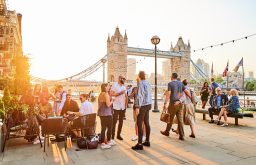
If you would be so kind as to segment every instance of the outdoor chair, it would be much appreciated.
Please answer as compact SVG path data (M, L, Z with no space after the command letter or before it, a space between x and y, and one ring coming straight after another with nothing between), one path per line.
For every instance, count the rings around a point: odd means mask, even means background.
M87 136L94 135L96 130L96 113L92 113L92 114L85 115L75 119L76 120L71 121L70 126L71 126L71 130L81 130L82 136ZM89 132L85 132L87 131L89 130Z
M64 134L64 143L65 151L67 147L66 142L66 135L67 131L68 123L67 119L66 119L62 117L51 117L44 119L42 123L42 132L45 138L44 143L44 153L45 151L46 140L48 143L48 148L49 146L49 136L51 135L55 135Z

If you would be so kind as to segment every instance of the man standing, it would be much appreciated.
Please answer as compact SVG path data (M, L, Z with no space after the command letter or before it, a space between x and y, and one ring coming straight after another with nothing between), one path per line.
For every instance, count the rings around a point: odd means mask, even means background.
M124 85L125 80L126 80L123 76L119 76L118 81L117 83L113 84L112 88L111 89L111 96L113 96L115 97L113 103L113 108L114 112L113 117L112 137L113 140L115 136L115 128L117 121L118 119L119 121L117 135L117 139L122 140L124 139L121 136L121 131L122 129L125 112L128 102L128 96L127 98L126 88Z
M210 93L211 91L210 101L209 102L212 107L212 103L213 101L215 95L216 97L216 88L220 87L219 86L215 81L214 78L211 78L211 89Z
M170 102L168 107L168 111L170 115L170 122L167 126L165 131L160 131L162 135L169 136L169 132L172 126L173 121L175 114L176 116L178 121L178 125L179 139L184 140L183 120L182 104L181 100L180 100L183 93L183 90L189 98L191 98L191 94L190 93L184 86L181 81L178 81L177 78L178 77L177 73L172 73L171 82L168 83L168 90L166 93L166 99L164 103L164 107L162 108L166 109L166 105L168 100L170 99Z
M131 148L134 150L143 150L143 145L149 147L150 145L149 139L150 135L149 113L149 111L151 108L152 101L151 92L151 87L149 83L145 80L145 73L144 71L140 71L139 74L140 81L138 84L138 91L136 101L138 104L136 109L136 113L138 113L137 120L138 132L139 136L138 143L134 146ZM143 123L145 124L146 132L146 139L144 143L142 143L143 135Z

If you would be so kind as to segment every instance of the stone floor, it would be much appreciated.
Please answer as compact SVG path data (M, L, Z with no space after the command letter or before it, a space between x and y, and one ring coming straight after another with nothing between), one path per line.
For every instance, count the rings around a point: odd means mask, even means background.
M151 148L144 147L144 151L135 151L131 150L131 146L135 145L136 142L131 141L131 138L134 134L134 125L132 117L132 109L127 109L127 120L124 121L123 131L122 135L124 138L123 142L116 140L117 145L107 150L101 150L100 148L93 150L89 150L75 151L76 145L66 151L64 149L63 143L51 143L49 147L46 147L46 151L45 153L38 143L38 145L29 144L23 139L12 139L7 142L7 147L4 154L0 158L0 165L39 165L43 164L54 165L75 164L79 165L90 164L97 165L134 164L208 164L206 165L215 164L235 165L239 164L243 165L256 164L256 118L246 118L239 120L239 126L235 126L233 117L229 119L230 125L227 127L222 127L212 124L202 120L202 114L196 114L197 123L196 127L197 131L195 140L189 137L190 131L189 126L185 126L185 141L178 140L178 136L172 132L169 138L161 135L160 135L159 131L166 127L164 123L159 121L160 113L156 113L150 112L151 134ZM100 129L100 123L98 120L97 131L98 133Z

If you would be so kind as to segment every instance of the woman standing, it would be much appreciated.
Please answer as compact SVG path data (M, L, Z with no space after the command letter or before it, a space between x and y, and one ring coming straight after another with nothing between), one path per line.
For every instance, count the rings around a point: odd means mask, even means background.
M195 108L194 103L193 105L191 98L192 98L192 94L191 97L187 96L185 92L183 92L183 98L182 96L183 101L182 101L184 104L184 122L185 124L189 124L191 129L191 133L190 137L195 138ZM191 92L190 88L187 86L188 84L187 80L185 78L182 82L187 90Z
M210 91L209 90L208 82L204 82L203 86L200 92L201 96L202 106L203 109L205 109L206 103L207 103Z
M112 146L116 144L114 140L111 139L112 131L112 124L113 120L112 115L113 115L113 111L111 106L113 102L111 100L109 93L110 87L108 83L103 83L101 86L101 92L98 98L98 116L100 117L101 125L101 148L104 149L108 149ZM105 143L105 133L107 129L107 143Z

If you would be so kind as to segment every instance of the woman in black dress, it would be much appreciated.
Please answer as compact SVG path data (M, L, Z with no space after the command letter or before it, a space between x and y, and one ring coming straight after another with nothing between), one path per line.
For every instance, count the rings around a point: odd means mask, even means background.
M202 104L202 108L205 109L205 106L208 100L209 94L210 92L208 82L204 82L203 86L200 92Z

